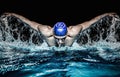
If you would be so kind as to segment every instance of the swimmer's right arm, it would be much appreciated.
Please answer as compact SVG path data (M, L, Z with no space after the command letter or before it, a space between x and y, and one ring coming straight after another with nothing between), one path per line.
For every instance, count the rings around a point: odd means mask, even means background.
M33 28L37 30L38 30L38 26L42 26L42 25L36 22L30 20L18 14L12 13L5 13L2 15L9 16L14 16L18 18L29 25Z
M4 13L5 16L14 16L18 18L27 24L30 25L30 26L38 31L42 32L42 33L47 36L52 35L49 33L52 33L51 29L53 29L51 27L47 25L43 25L36 22L30 20L18 14L12 13ZM46 35L46 34L47 34L48 35Z

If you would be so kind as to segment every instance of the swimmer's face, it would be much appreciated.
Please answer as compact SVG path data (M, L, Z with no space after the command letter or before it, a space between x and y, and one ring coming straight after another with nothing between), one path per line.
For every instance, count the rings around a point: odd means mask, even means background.
M58 47L66 46L65 45L65 40L66 36L63 37L55 36L55 41Z

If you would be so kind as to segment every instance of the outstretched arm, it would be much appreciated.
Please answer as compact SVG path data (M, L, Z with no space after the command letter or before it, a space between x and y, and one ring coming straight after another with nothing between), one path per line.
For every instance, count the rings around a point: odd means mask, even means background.
M114 17L115 17L116 13L106 13L101 15L100 15L90 20L83 23L79 24L79 26L82 26L82 30L83 30L89 27L93 24L100 20L101 19L107 16Z
M13 16L14 16L18 18L29 25L33 28L37 30L38 30L38 26L42 26L42 25L36 22L30 20L18 14L12 13L5 13L2 15L8 16L6 17Z
M96 42L100 40L112 41L119 40L119 26L120 20L119 16L115 13L107 13L100 15L92 19L81 24L76 25L78 26L82 26L82 31L77 35L77 39L76 39L79 44L87 44L85 43L93 44L91 43Z
M31 35L26 31L29 31L29 29L26 29L28 28L36 30L38 32L43 36L45 36L41 38L46 38L43 40L46 40L49 45L53 44L50 40L54 41L53 40L55 39L51 38L53 39L49 38L49 37L53 36L53 32L51 27L47 25L43 25L36 22L30 20L20 15L13 13L5 13L1 15L1 21L3 21L3 24L7 23L7 24L12 26L10 27L16 27L17 28L19 32L27 32L27 35ZM25 37L27 36L25 35L24 35ZM25 26L26 28L24 28ZM6 20L8 21L5 21Z
M97 34L103 31L103 30L108 31L110 27L113 22L113 20L118 19L119 18L117 14L115 13L107 13L100 15L90 20L80 24L74 26L70 26L68 29L68 35L67 33L68 36L66 40L66 45L67 43L68 45L67 41L68 43L69 41L69 45L73 45L72 44L76 38L77 40L77 42L80 43L87 43L88 42L88 38L89 38L88 35L91 37L92 38L94 38L90 41L95 40L96 40L95 37L96 37L100 34ZM90 31L91 34L90 34L87 35L86 32L88 33ZM91 26L91 29L88 30L88 28L90 28Z
M14 16L23 21L23 22L29 24L27 25L31 25L29 26L36 30L41 32L42 34L46 36L50 36L52 33L51 29L52 31L52 28L51 27L47 25L43 25L36 22L30 20L18 14L12 13L4 13L3 15L7 16L5 17ZM48 32L49 30L50 32Z

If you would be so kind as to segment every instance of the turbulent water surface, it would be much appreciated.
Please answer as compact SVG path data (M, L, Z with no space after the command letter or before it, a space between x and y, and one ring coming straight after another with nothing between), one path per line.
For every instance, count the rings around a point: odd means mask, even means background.
M28 45L28 47L22 43L22 45L16 46L17 45L14 43L10 45L6 44L5 46L5 42L0 45L0 72L2 77L119 77L120 75L120 65L119 60L120 56L119 49L118 50L112 49L106 46L107 47L101 45L101 46L96 45L92 47L82 46L84 47L74 48L70 50L63 50L62 48L62 51L56 50L56 52L54 47L54 50L50 48L47 48L43 50L38 47L33 45L29 47ZM117 52L115 53L110 53L112 52ZM110 43L109 45L111 45ZM15 46L13 46L14 44Z
M100 20L100 22L96 24L92 24L92 26L79 34L72 47L63 47L59 48L55 47L48 47L48 46L43 39L40 33L33 29L29 27L29 25L14 17L9 17L5 18L3 15L0 20L0 77L119 77L120 75L120 44L119 40L120 34L119 36L120 28L120 20L116 19L112 19L111 17L106 17ZM104 21L102 20L107 20L109 21ZM103 26L101 25L103 22Z

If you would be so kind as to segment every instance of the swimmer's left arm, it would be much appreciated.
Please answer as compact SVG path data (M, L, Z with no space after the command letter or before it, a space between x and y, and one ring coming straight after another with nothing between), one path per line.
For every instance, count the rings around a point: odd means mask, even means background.
M82 29L76 37L77 43L81 45L81 44L85 44L89 42L90 44L95 41L95 42L100 40L101 37L103 40L107 37L105 36L110 33L111 27L117 28L114 26L119 26L120 20L119 16L115 13L106 13L101 15L100 15L90 20L80 24L76 25L77 26L82 26Z
M100 26L103 28L108 25L110 25L110 22L113 22L111 21L117 18L115 17L119 18L119 16L115 13L105 13L103 14L98 16L90 20L80 24L76 24L78 25L68 27L68 34L67 32L68 37L67 37L66 41L69 42L69 45L73 45L71 44L75 41L73 40L78 40L83 38L82 36L84 35L82 35L83 33L81 32L86 31L87 31L87 28L92 27L93 28L98 27L96 28L100 28ZM80 44L82 42L80 41L79 41ZM85 39L82 40L82 41L85 40Z
M84 22L80 24L77 25L82 26L82 30L83 30L89 27L93 24L96 23L101 19L108 16L111 17L115 17L115 15L118 15L116 13L113 12L109 13L105 13L98 16L88 21Z

